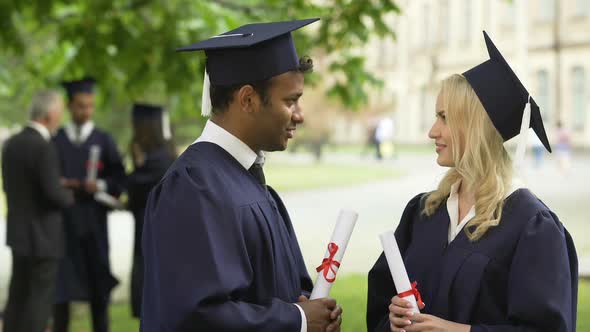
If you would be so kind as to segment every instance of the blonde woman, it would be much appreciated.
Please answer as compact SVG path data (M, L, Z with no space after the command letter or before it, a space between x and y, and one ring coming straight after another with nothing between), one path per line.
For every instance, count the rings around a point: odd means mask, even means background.
M444 80L436 104L436 120L429 133L436 146L437 164L450 168L435 191L417 196L408 203L396 232L396 237L411 281L416 281L424 303L420 305L421 313L412 315L407 300L397 295L407 290L396 290L383 254L369 273L367 320L368 331L476 331L575 331L577 292L577 259L571 238L555 214L530 191L520 186L513 175L512 161L502 143L520 133L521 121L530 121L530 125L546 148L550 150L538 107L484 31L490 59L461 75L454 75ZM528 99L531 107L524 109ZM523 133L529 127L525 123Z

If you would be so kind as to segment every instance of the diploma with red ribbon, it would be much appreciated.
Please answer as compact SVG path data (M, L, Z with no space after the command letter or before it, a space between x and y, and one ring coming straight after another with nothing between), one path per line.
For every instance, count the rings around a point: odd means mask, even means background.
M356 212L348 210L341 210L331 239L327 247L327 251L321 264L315 269L319 273L315 285L311 294L310 299L315 299L328 297L333 283L334 282L348 243L359 215Z
M420 313L417 303L422 301L421 296L417 288L417 282L410 283L404 263L393 231L389 231L379 235L383 248L384 252L395 286L399 293L398 297L407 299L412 305L413 312Z

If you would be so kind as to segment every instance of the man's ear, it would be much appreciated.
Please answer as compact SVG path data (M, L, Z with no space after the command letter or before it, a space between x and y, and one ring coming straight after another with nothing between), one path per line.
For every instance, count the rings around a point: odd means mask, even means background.
M256 112L259 108L260 102L260 98L258 94L254 88L250 85L245 85L240 88L236 94L236 98L241 110L246 111L244 112L251 113Z

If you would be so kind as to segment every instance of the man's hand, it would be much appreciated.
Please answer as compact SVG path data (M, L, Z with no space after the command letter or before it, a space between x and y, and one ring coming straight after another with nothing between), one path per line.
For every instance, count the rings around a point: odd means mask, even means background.
M340 330L342 320L341 316L342 312L342 308L338 305L337 306L335 299L325 298L313 300L309 300L304 296L299 296L298 303L304 311L307 319L307 332L339 332Z
M80 188L80 182L78 179L60 178L60 182L63 187L76 190Z
M97 192L98 191L98 187L96 181L87 181L84 183L84 187L85 191L89 193L89 194L93 194Z
M467 325L445 320L435 316L426 314L415 314L412 320L412 324L403 328L407 332L419 332L423 331L438 332L470 332L470 325Z

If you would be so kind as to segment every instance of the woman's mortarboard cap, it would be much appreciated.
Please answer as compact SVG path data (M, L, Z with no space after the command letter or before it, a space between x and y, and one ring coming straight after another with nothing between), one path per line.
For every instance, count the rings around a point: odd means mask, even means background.
M525 105L529 99L529 93L520 81L485 31L483 33L490 59L462 73L474 90L494 125L505 141L509 140L519 134ZM534 99L530 97L531 111L530 125L547 150L551 153L551 148L544 128L539 108Z

